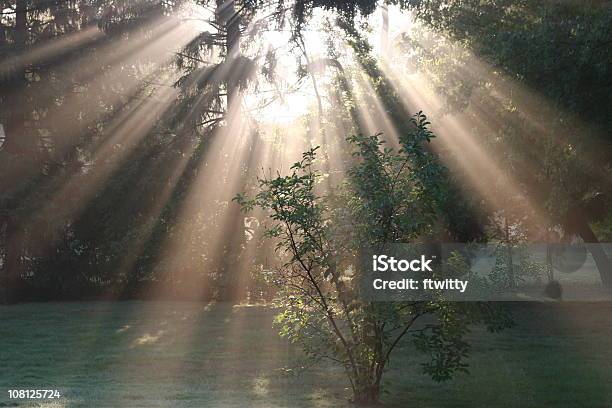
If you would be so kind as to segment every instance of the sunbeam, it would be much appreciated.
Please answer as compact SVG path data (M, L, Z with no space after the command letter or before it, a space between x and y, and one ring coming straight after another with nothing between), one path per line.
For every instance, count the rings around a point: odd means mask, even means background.
M234 0L2 0L0 10L0 406L229 407L271 408L449 406L611 407L610 333L612 282L612 148L611 138L612 10L604 1L466 1L432 0L377 2L355 0L238 2Z

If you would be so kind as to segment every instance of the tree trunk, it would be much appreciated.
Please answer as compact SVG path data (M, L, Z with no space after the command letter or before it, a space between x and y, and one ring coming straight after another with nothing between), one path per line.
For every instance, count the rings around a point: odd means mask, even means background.
M380 389L379 385L374 384L369 386L362 389L356 389L354 392L354 396L353 401L355 405L365 407L378 405L380 397Z
M226 57L225 62L233 68L228 70L228 76L226 80L227 96L227 110L232 111L234 115L240 112L234 112L238 107L239 101L236 99L238 90L238 80L237 76L240 71L240 67L233 66L240 54L240 15L236 13L233 0L226 1L218 0L217 2L216 17L218 21L226 30Z
M516 289L516 281L514 273L513 254L512 242L509 231L508 219L504 217L504 231L505 239L507 247L507 253L508 261L507 265L508 269L508 284L511 289Z
M0 191L9 198L13 190L20 185L33 173L37 147L36 139L25 130L28 117L28 108L26 68L23 67L12 73L5 103L10 109L4 129L4 135L5 139L2 145L0 175ZM2 302L18 301L21 284L22 260L25 244L23 232L16 214L19 204L7 199L3 204L4 220L4 233L3 242L5 250L2 269L0 277L4 291ZM13 48L19 53L25 53L27 40L27 2L23 0L18 0L16 4L15 34Z
M592 256L600 274L603 286L612 289L612 264L599 241L588 223L585 221L583 226L580 231L580 235L584 242L589 244L588 248Z
M239 95L239 77L242 67L237 66L240 53L240 15L236 12L233 0L226 1L217 0L216 17L219 24L225 28L226 32L225 42L226 48L225 64L229 66L225 80L226 88L226 121L229 127L238 129L238 132L231 132L223 137L240 137L239 132L243 131ZM220 238L223 245L220 271L222 275L219 296L222 300L231 301L237 301L243 298L241 268L242 253L245 245L245 218L237 204L230 201L225 219L224 226L225 233ZM244 186L245 179L240 185Z
M13 217L7 216L5 220L4 232L5 231L3 244L5 249L3 264L3 272L0 278L0 303L13 303L19 301L21 297L22 281L21 273L22 271L22 256L24 244L17 224Z
M604 287L612 289L612 264L592 229L589 224L587 215L582 208L577 207L568 211L566 225L566 233L579 235L587 244L598 270L600 274L601 280Z
M241 284L243 280L241 275L245 272L241 266L243 253L245 244L244 217L238 205L232 202L225 217L227 221L223 224L227 232L220 237L224 245L220 267L221 277L221 286L219 292L219 300L225 301L236 302L240 301L244 296L244 289Z

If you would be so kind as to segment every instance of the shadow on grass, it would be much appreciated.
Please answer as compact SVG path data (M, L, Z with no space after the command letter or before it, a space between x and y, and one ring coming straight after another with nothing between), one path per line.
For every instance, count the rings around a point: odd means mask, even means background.
M290 408L349 407L347 384L341 369L327 365L316 366L299 375L289 375L282 369L294 364L300 354L280 338L272 325L274 311L263 307L236 307L229 304L209 304L182 302L86 302L29 304L0 307L0 406L91 407L285 407ZM612 407L612 304L564 304L552 305L514 305L517 327L497 335L478 330L471 333L470 375L459 375L448 383L436 384L421 373L420 364L423 360L408 345L398 350L387 376L389 394L384 396L385 407L393 408L411 405L422 407ZM64 397L60 401L29 404L7 400L7 389L42 389L59 389Z

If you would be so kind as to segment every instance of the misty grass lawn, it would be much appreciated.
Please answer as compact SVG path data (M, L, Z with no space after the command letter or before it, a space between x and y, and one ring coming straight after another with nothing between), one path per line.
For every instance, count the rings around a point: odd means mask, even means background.
M283 407L291 408L348 407L349 393L341 370L329 365L318 365L299 373L284 369L298 362L300 354L279 338L272 326L273 311L264 307L233 307L227 304L210 305L194 303L155 302L83 303L41 303L0 307L0 406L97 407ZM387 376L389 393L384 396L385 407L612 407L612 304L596 304L514 304L516 327L501 334L490 334L480 330L474 331L469 375L463 374L451 381L439 385L422 375L420 369L421 357L414 354L408 344L398 351ZM63 397L57 401L27 402L8 399L8 389L59 389Z

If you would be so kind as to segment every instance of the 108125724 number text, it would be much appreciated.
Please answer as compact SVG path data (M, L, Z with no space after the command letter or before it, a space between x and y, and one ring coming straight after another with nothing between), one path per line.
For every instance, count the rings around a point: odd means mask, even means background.
M61 397L59 390L41 389L10 389L8 391L9 399L57 399Z

